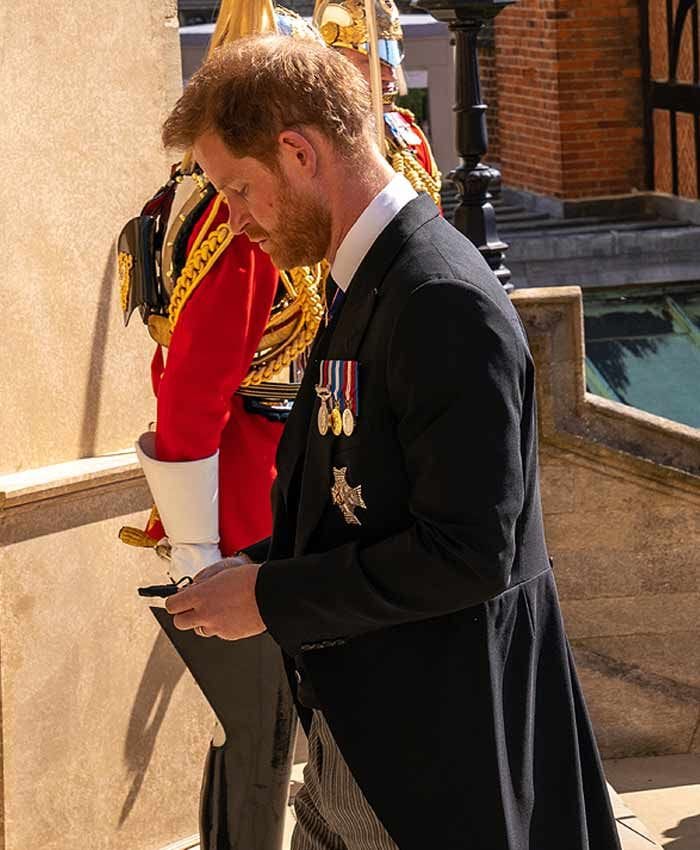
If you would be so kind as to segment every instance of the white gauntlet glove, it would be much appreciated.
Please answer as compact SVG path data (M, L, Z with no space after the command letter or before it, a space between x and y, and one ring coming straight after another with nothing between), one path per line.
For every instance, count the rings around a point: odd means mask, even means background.
M197 572L222 558L219 547L218 470L219 453L198 461L176 462L163 462L155 459L155 432L145 432L135 443L136 452L158 510L170 544L170 561L169 574L174 581L178 581L185 576L194 577Z

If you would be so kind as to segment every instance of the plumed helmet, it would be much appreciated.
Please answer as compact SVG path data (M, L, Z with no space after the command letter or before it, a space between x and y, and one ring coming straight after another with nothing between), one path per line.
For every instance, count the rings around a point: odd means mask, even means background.
M298 14L281 6L276 6L274 11L275 15L275 21L278 34L285 35L295 38L306 38L314 40L321 44L325 43L317 29L306 21Z
M310 38L318 41L322 41L318 32L296 13L281 6L276 6L269 0L222 0L213 35L210 42L208 56L220 46L231 43L243 37L261 34L276 34L285 35L295 38Z

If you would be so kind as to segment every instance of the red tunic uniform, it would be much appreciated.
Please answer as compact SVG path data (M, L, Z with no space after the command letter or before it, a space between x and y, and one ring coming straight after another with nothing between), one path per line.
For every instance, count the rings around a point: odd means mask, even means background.
M414 115L408 110L402 110L399 112L420 139L419 143L410 146L416 158L420 164L430 176L435 178L440 176L427 139L423 131L416 121Z
M152 362L153 389L157 397L156 451L158 460L172 462L198 460L219 452L220 549L224 557L269 535L271 528L270 489L275 476L275 452L284 425L245 411L243 399L234 394L247 373L268 320L278 284L278 273L267 255L242 235L234 237L187 301L174 328L165 364L159 346ZM188 239L188 254L202 230L216 200L216 195L201 215ZM228 207L223 203L209 227L209 233L228 220ZM161 529L152 529L148 533L155 537Z

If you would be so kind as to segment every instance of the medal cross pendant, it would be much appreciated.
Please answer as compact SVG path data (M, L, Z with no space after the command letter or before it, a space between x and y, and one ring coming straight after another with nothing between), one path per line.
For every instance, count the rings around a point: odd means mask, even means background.
M358 508L366 509L366 505L362 497L362 486L352 487L347 480L347 467L338 468L333 467L334 484L331 489L332 502L339 507L343 515L344 520L351 525L361 525L360 521L355 514L355 510Z

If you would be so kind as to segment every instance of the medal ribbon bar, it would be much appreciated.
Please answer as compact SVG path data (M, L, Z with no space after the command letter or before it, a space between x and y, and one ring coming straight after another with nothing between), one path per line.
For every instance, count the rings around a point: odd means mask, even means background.
M358 385L359 365L357 361L331 360L321 360L319 372L319 383L315 389L320 401L318 424L320 433L325 436L329 430L336 436L343 434L350 436L354 431L359 409L359 400Z

